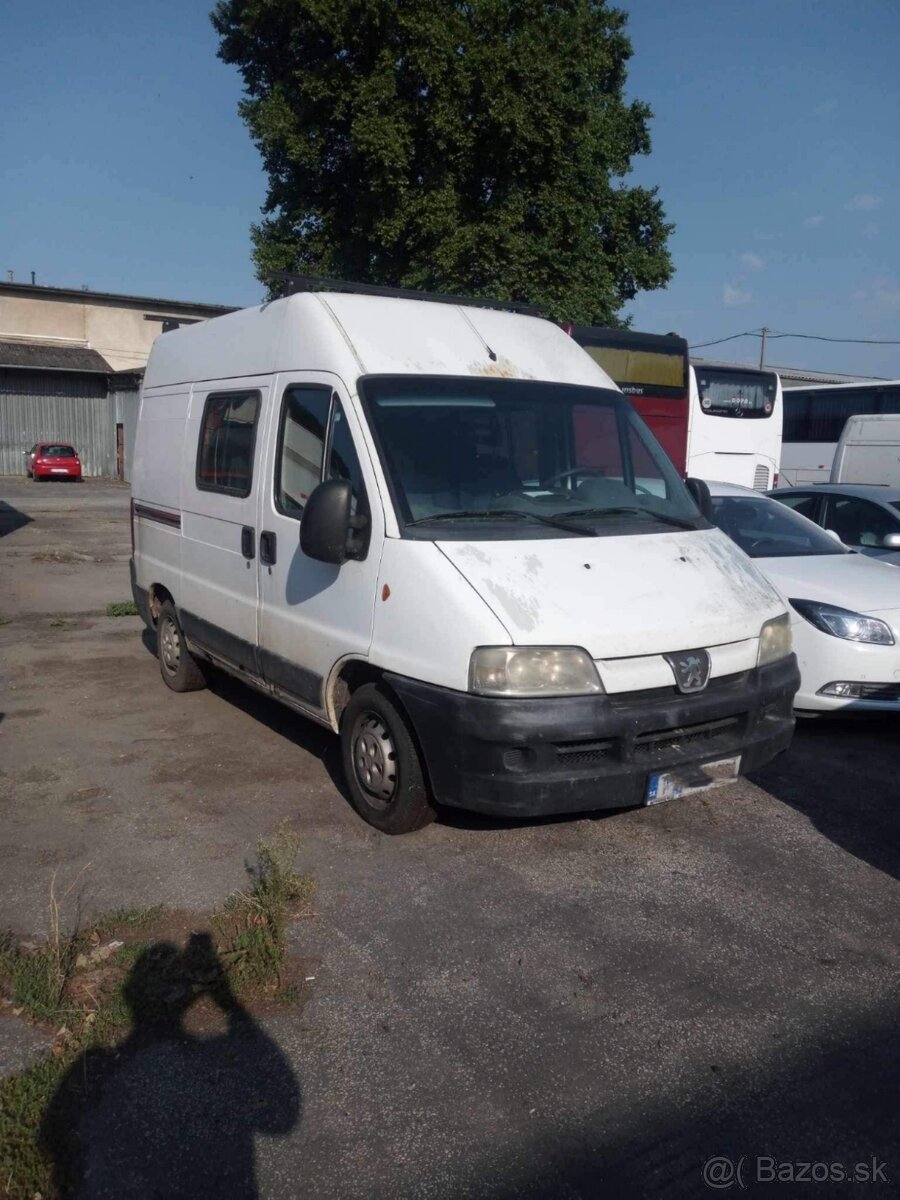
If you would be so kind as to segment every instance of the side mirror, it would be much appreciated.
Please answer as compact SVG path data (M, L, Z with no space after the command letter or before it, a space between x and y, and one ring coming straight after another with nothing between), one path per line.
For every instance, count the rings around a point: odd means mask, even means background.
M357 535L368 528L368 518L362 515L352 516L352 488L349 480L333 479L320 483L311 494L305 506L300 525L300 545L304 554L319 561L340 565L350 558L358 559L365 557L366 537Z
M705 481L694 477L688 477L685 481L686 486L704 518L711 522L713 521L713 508L710 490Z
M900 550L900 533L890 533L885 535L882 542L882 546L887 549L896 550Z
M825 531L827 535L840 544L843 545L843 542L840 536L835 530L826 528Z

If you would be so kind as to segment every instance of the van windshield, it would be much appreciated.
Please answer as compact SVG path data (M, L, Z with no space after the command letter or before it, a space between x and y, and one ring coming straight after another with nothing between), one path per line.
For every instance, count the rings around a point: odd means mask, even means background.
M517 538L660 532L676 527L695 529L705 524L674 466L629 404L617 391L552 383L470 377L374 376L360 379L360 392L383 463L399 520L407 536L448 537Z

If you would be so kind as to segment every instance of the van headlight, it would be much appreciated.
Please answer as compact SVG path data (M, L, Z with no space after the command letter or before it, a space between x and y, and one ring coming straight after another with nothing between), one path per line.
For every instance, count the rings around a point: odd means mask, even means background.
M757 666L761 667L781 660L789 655L792 651L792 639L789 614L785 613L780 616L766 621L760 630Z
M807 600L791 598L790 603L802 617L822 632L842 639L863 643L883 645L894 645L894 638L889 626L882 620L829 604Z
M469 691L483 695L524 697L557 696L601 693L603 688L593 661L585 650L575 647L479 647L472 653L469 672Z

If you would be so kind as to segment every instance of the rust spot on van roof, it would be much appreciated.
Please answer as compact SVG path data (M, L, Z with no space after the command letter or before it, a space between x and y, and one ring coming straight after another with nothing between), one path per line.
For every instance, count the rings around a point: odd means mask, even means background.
M470 365L470 369L473 374L489 377L506 378L534 378L531 374L519 368L509 360L501 357L495 362L475 362Z

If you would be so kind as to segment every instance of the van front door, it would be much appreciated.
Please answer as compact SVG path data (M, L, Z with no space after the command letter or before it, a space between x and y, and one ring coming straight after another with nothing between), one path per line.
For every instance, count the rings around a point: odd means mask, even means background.
M249 379L193 388L184 453L182 484L182 595L175 597L183 630L190 642L248 674L258 678L258 588L256 520L264 451L265 405L270 381Z
M306 372L277 379L278 406L266 469L266 486L260 497L259 573L260 583L260 664L265 679L276 691L320 716L325 710L324 686L334 665L343 657L367 657L371 641L380 547L383 537L383 518L370 462L348 397L334 376ZM299 529L305 503L320 480L339 477L352 483L355 511L369 518L369 549L364 559L337 566L308 558L299 547Z

